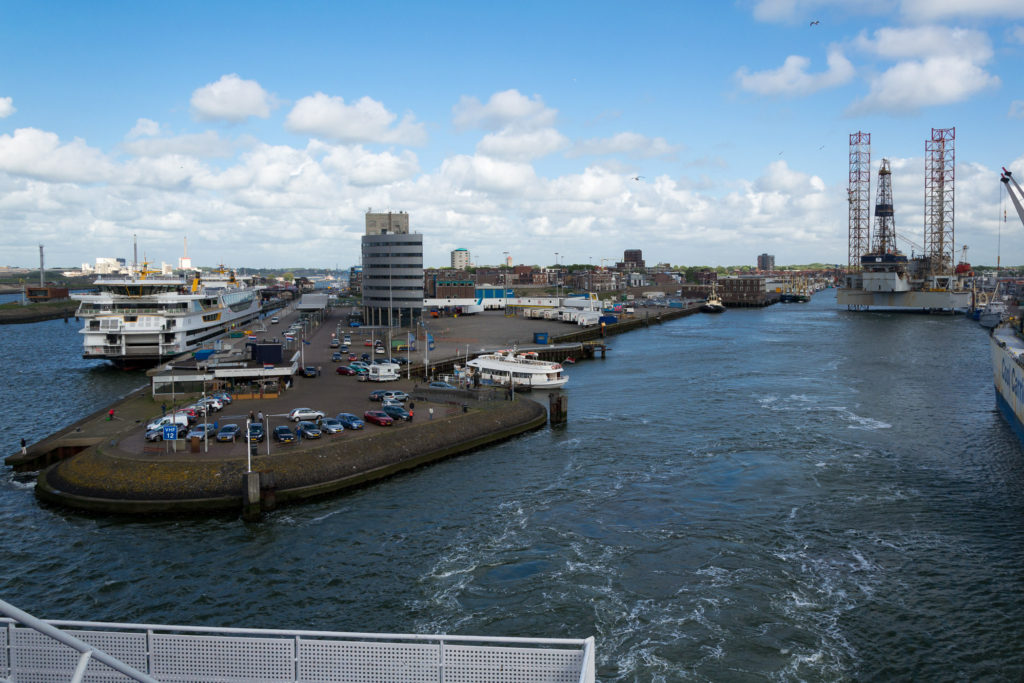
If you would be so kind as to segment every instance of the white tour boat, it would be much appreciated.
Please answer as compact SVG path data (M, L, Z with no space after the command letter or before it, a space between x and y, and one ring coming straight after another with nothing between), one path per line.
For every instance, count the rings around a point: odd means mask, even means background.
M480 384L508 385L511 380L517 388L557 388L562 386L570 379L564 373L562 365L556 362L538 360L535 353L528 352L519 355L514 349L481 355L467 363L471 373L471 380L478 376Z
M83 358L109 360L119 367L135 368L152 366L172 357L200 348L203 343L258 319L261 309L260 288L235 278L234 274L223 269L212 275L198 276L190 280L182 276L166 276L146 269L145 264L137 274L100 278L95 281L96 293L73 295L80 303L76 316L83 319Z

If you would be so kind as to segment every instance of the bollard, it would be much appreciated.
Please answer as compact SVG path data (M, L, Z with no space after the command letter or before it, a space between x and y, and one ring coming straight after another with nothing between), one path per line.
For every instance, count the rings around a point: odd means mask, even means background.
M259 521L261 512L260 497L260 472L248 472L243 475L243 505L242 516L244 521Z
M561 424L567 422L567 396L560 393L551 392L548 396L549 398L549 420L552 425Z
M260 508L264 511L272 511L276 509L276 491L275 474L271 469L260 472Z

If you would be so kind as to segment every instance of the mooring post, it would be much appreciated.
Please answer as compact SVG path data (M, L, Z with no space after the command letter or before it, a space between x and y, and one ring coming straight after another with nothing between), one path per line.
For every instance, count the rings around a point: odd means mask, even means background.
M565 423L567 419L567 396L561 393L549 392L549 420L552 425Z
M272 511L276 509L276 484L274 471L270 470L265 470L260 472L260 507L262 511Z
M242 516L245 521L259 521L261 512L260 483L260 472L248 472L243 475L243 505Z

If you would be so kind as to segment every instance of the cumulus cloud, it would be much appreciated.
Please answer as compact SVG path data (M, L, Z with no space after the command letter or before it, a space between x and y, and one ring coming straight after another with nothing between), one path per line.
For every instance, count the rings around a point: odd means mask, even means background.
M333 97L320 92L299 100L287 116L285 126L293 132L312 135L345 142L369 142L417 145L427 142L423 124L417 123L411 114L407 114L394 126L397 115L387 110L383 104L365 96L349 106L342 97Z
M928 22L956 17L963 17L984 18L988 17L1001 18L1019 18L1024 17L1024 6L1017 0L972 0L968 3L961 0L903 0L901 6L901 13L911 20Z
M554 126L558 111L548 108L538 94L529 99L514 89L494 93L485 105L473 96L462 96L459 101L453 108L453 122L458 131L473 128L488 130L497 130L511 126L521 129L536 129Z
M537 181L533 167L529 164L506 161L483 156L458 155L443 162L440 172L453 186L487 192L505 193L523 192Z
M10 134L0 135L0 171L16 174L38 179L57 182L70 181L86 183L101 182L113 177L114 167L101 151L89 147L83 140L77 138L71 142L62 145L56 134L32 128L21 128Z
M222 120L234 123L242 122L250 117L268 118L271 110L277 106L276 98L269 94L255 81L242 79L236 74L226 74L217 81L196 89L192 94L191 105L194 115L201 120Z
M413 177L420 170L416 155L407 149L396 155L390 152L375 154L358 145L353 147L343 146L333 147L325 156L322 163L324 168L341 174L353 185L360 187L390 184Z
M909 28L886 28L876 31L872 39L862 34L855 44L867 52L884 59L903 60L869 80L869 93L850 108L850 113L861 114L877 112L904 113L913 112L922 107L960 102L980 91L999 86L1000 79L986 71L984 65L993 57L988 35L979 31L936 26Z
M9 97L0 97L0 118L5 118L11 115L17 111L13 104L13 98Z
M161 129L159 122L144 118L139 118L134 126L125 137L129 140L136 139L142 137L148 137L160 135Z
M568 154L569 157L578 157L588 155L603 155L622 154L632 158L655 158L674 159L681 147L671 145L662 137L650 138L641 134L630 132L622 132L608 138L582 140L576 143Z
M156 137L160 132L159 128L143 137L139 134L129 135L130 139L121 144L121 150L135 156L154 157L168 155L182 155L201 158L223 158L232 156L236 150L231 142L223 139L214 131L170 137ZM137 124L133 133L139 128Z
M486 135L477 145L477 153L489 156L516 161L527 161L545 156L569 147L569 139L553 128L544 129L524 131L520 132L508 129Z
M797 55L788 56L780 68L750 73L746 67L742 67L735 73L741 87L745 90L765 95L806 95L824 89L842 85L851 80L854 74L854 67L838 47L834 46L829 49L827 58L828 68L825 72L809 73L810 59Z
M753 6L753 15L756 20L768 22L784 22L807 21L811 18L816 18L824 12L834 7L840 9L845 13L855 12L861 14L875 14L892 10L892 0L860 0L856 3L851 3L846 0L756 0Z

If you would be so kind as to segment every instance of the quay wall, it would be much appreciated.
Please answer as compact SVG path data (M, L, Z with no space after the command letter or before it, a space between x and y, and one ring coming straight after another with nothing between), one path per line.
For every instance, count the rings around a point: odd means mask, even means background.
M280 452L288 446L278 446L278 454L255 456L253 469L272 480L277 503L300 501L372 482L399 472L463 453L546 425L547 409L533 400L518 399L511 402L492 401L474 404L467 412L422 421L401 430L383 429L347 442L343 436L312 449ZM42 471L37 480L36 495L46 502L96 512L120 514L150 514L168 512L183 514L241 510L243 498L244 459L220 460L190 460L185 456L172 459L149 459L117 451L116 447L100 445Z

